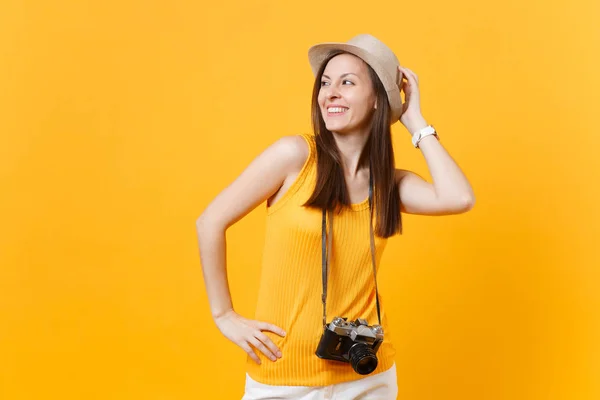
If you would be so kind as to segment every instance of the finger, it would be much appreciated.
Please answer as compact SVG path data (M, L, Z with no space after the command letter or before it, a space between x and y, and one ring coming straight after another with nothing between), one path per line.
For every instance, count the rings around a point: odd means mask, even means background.
M261 362L259 358L254 352L250 345L247 343L243 341L237 344L258 364L261 364Z
M397 85L401 87L404 81L403 82L404 76L404 72L403 72L401 67L399 66L398 65L398 70L399 72L397 78Z
M270 359L273 361L276 361L276 358L272 352L261 342L255 337L250 337L249 340L250 343L264 354Z
M408 82L404 82L402 86L402 90L404 94L404 101L407 102L410 100L412 92L412 88L409 86Z
M258 321L257 322L257 328L261 330L266 330L277 334L280 336L284 337L287 333L282 329L272 324L266 322Z
M410 81L414 81L416 85L417 83L418 85L418 78L416 74L412 71L409 69L405 67L400 67L404 73L409 83L413 83Z
M408 72L404 75L407 77L408 84L412 86L416 86L418 83L418 78L412 73Z
M415 77L417 77L417 74L409 68L407 67L401 66L401 68L405 73L410 74Z
M410 91L410 87L408 82L406 81L404 81L402 85L402 89L404 92L407 96Z
M267 346L271 351L274 354L279 358L281 358L281 352L279 348L273 343L269 337L260 331L256 331L255 337Z

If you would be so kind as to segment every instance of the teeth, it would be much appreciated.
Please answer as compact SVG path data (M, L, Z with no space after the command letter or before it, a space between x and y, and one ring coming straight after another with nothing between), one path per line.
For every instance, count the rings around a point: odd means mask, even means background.
M336 107L333 107L328 109L328 111L331 113L342 113L346 111L347 109L348 108Z

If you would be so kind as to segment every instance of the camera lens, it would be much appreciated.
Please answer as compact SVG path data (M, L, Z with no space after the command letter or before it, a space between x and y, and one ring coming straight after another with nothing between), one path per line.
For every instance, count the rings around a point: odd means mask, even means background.
M362 343L357 343L350 349L348 354L352 368L358 373L362 375L368 374L374 371L378 364L378 360L372 348Z

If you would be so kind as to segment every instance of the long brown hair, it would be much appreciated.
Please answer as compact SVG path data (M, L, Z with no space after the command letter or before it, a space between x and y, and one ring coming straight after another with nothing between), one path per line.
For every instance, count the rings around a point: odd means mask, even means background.
M402 235L402 226L399 191L395 179L395 160L391 137L390 112L386 91L375 71L366 63L379 107L374 111L371 121L369 137L359 159L359 168L370 166L373 177L373 202L376 224L373 232L378 236L386 238L398 233ZM351 202L347 188L341 163L341 156L331 131L327 130L318 102L318 95L320 90L322 75L327 64L333 57L348 52L340 50L333 50L322 64L317 74L313 87L311 109L312 126L315 134L317 155L317 179L314 191L304 206L340 211L344 207L350 207Z

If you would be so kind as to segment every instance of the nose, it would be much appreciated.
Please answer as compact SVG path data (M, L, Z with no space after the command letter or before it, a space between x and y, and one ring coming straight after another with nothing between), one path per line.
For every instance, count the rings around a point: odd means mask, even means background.
M339 93L339 90L337 86L333 84L330 84L330 85L326 87L326 96L328 99L341 97L340 96Z

